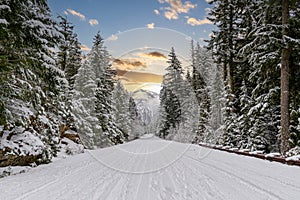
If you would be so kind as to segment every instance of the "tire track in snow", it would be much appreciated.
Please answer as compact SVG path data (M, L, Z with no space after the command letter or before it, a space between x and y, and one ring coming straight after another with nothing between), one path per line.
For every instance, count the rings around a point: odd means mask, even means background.
M283 176L281 177L282 179L279 179L273 176L269 176L265 174L267 173L259 173L259 177L264 177L267 179L272 179L272 180L290 187L292 187L297 190L300 191L300 186L290 182L287 182L287 180L288 180L286 176ZM247 166L247 172L249 172L253 174L253 177L257 176L259 171L257 171L257 169L250 166ZM231 161L223 160L221 164L223 164L224 166L228 166L232 165ZM211 151L211 149L200 146L202 147L199 148L203 149L210 150L210 153L215 152L217 152L217 150ZM217 161L219 160L210 160L213 162L219 165L220 163ZM195 153L195 149L192 148L190 149L194 151L189 151L189 153ZM203 156L200 157L196 155L194 156L201 160L203 159ZM240 157L238 158L244 157L240 155L237 155L235 155ZM241 171L239 170L240 173L244 173L244 171ZM270 161L264 160L265 162L269 162ZM294 179L289 180L292 181L294 181ZM237 169L238 168L235 168L235 172ZM286 180L286 181L281 180L283 179ZM272 164L276 164L278 163L274 163ZM244 170L246 169L241 169ZM199 147L198 145L197 147ZM225 153L224 151L223 153Z
M225 170L216 166L212 165L208 163L203 162L187 155L185 157L195 161L199 163L215 169L226 175L226 176L240 180L240 182L246 184L244 185L248 185L251 188L255 189L260 192L266 194L271 197L274 197L271 199L286 200L279 196L263 188L259 187L253 183L232 173Z
M36 193L58 182L62 179L64 179L71 176L72 175L79 173L79 171L84 170L82 169L86 168L92 164L96 162L94 161L95 162L90 162L86 165L85 165L82 167L78 168L75 170L66 175L63 175L65 176L59 178L55 178L54 180L42 185L42 186L39 187L35 189L30 191L23 194L19 197L14 200L21 200L27 198L27 197Z
M115 170L121 173L129 173L138 175L139 174L151 174L167 168L172 165L177 161L189 150L191 145L190 144L186 144L175 142L167 142L171 144L167 145L164 146L167 147L162 149L165 149L158 155L163 155L167 150L167 153L172 153L168 148L174 148L174 144L181 144L176 146L177 148L181 148L180 153L176 153L175 157L169 162L167 163L163 163L158 167L157 167L154 169L150 169L143 171L144 170L131 171L129 172L121 168L118 168L114 166L109 163L104 162L95 155L93 154L90 155L96 160L103 164L105 166ZM147 155L147 153L132 153L132 151L128 151L129 154L142 155ZM167 154L166 158L168 159L170 155ZM121 150L124 152L127 152L125 151ZM156 151L153 152L157 153ZM127 145L129 144L128 142Z
M100 162L98 162L99 166L101 166L102 170L102 176L99 177L99 181L94 187L93 194L93 198L91 199L103 199L104 197L107 198L110 194L113 189L113 188L109 186L117 180L121 181L119 180L121 179L116 179L117 176L120 176L119 172L111 168L104 165ZM112 185L115 186L116 186L116 184ZM117 162L119 161L114 161Z
M121 195L119 199L125 200L129 199L128 197L130 193L130 187L132 178L131 180L130 177L130 173L127 173L126 176L126 181L123 186L122 189L122 191L120 195ZM129 163L136 159L135 156L132 156L128 162ZM129 167L132 167L128 165L128 170L127 168L128 172L130 170ZM135 148L135 151L137 151L137 148ZM120 172L115 172L118 173Z
M285 186L292 187L300 192L300 186L298 185L293 184L293 183L282 181L282 179L278 179L272 176L269 176L264 173L259 173L259 177L264 177L266 179L271 179L273 184L274 180L275 181L281 184L284 184ZM257 176L257 171L254 170L256 169L249 170L251 169L247 168L247 172L250 172L253 176ZM282 178L287 179L287 178L283 176ZM225 163L228 165L230 165L230 163ZM241 171L238 172L242 173ZM236 168L235 170L237 170Z
M130 179L130 173L127 173L127 178L126 182L124 186L126 187L125 191L122 193L125 193L125 195L123 199L124 200L130 199L129 198L125 198L129 196L130 192L130 185L131 183L132 185L131 180L133 181L133 179ZM131 160L135 161L131 163L136 163L136 160L137 158L135 154L133 154L133 155L130 159L129 164ZM133 149L132 152L138 152L138 148L139 149L142 147L137 145L134 151ZM133 170L128 168L131 167L132 169L132 166L128 166L127 172L128 171Z
M168 181L164 181L167 182L162 184L160 188L163 189L163 192L167 198L164 199L169 200L170 200L170 197L175 200L178 199L174 196L176 193L176 187L173 179L171 175L170 174L172 168L175 168L176 163L181 159L179 159L175 161L174 164L171 165L167 168L162 171L164 172L166 177L164 178L167 178L169 181L169 185L171 181L171 185L172 185L174 191L172 193L172 188L166 187L165 186ZM162 153L163 157L166 159L168 159L168 154ZM182 156L184 155L183 153ZM167 196L168 195L170 196Z
M150 186L149 188L150 177L154 173L148 173L145 171L148 171L146 169L149 159L152 161L153 161L149 155L157 153L157 151L153 151L150 147L149 145L144 145L140 144L141 148L144 150L142 155L145 155L141 157L140 158L140 153L139 156L136 156L136 163L138 163L140 164L136 165L136 166L140 171L141 172L146 172L146 173L136 174L135 175L138 179L138 186L134 195L135 198L134 199L138 200L142 198L143 199L148 200L152 200L150 196ZM159 149L165 149L165 147L161 148ZM142 193L142 191L144 188L144 193ZM138 162L137 161L137 160L141 160Z
M226 199L226 196L215 187L211 186L213 185L206 180L210 179L210 177L209 177L203 173L202 172L200 177L199 174L201 171L194 169L188 165L183 161L179 161L181 162L182 169L190 169L188 170L181 170L190 174L185 176L189 177L193 177L197 180L198 184L196 185L200 185L202 189L202 190L199 191L203 191L206 195L207 193L207 197L211 199L219 199L221 200ZM193 185L190 184L187 188L191 187L195 189L194 190L198 192L199 190L199 188L197 188ZM205 182L202 182L202 180L205 180ZM212 194L210 193L215 192ZM201 194L202 196L202 193Z
M94 194L92 199L104 199L108 198L112 191L115 186L117 185L118 181L115 180L117 180L121 181L125 174L120 172L119 170L109 167L111 165L121 165L125 164L123 163L119 160L114 160L115 164L111 163L110 162L108 166L102 162L98 162L99 165L104 169L101 177L99 177L100 182L97 183L94 187L93 194ZM123 192L124 194L125 192L123 199L128 199L125 197L129 194L128 190L130 179L129 180L130 173L126 173L126 181L121 188L124 188L125 185L127 189ZM136 159L136 156L131 156L127 163L127 164ZM132 168L133 166L128 165L127 168L128 171L133 170ZM117 176L122 178L114 180ZM112 153L107 156L113 156L114 153ZM137 146L136 145L136 150L141 147ZM116 183L111 187L110 187L112 183ZM120 195L123 195L121 191ZM101 192L99 191L100 189L101 187ZM98 158L94 160L98 160ZM94 154L93 157L95 156Z

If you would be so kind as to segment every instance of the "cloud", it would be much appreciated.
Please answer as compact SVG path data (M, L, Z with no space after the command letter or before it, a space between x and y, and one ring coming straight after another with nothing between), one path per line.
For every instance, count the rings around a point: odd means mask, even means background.
M164 14L165 17L170 20L174 19L178 19L179 18L179 14L184 13L189 13L190 10L196 8L197 6L197 4L194 4L189 1L185 1L183 4L181 0L158 0L160 4L166 3L170 5L166 7L164 7L161 9L165 11Z
M99 24L98 20L94 19L90 19L89 22L90 25L93 26L98 25Z
M63 12L65 13L63 14L68 15L68 12L66 11Z
M90 51L91 50L88 46L83 44L83 45L80 46L81 50L84 51Z
M146 63L135 59L114 59L113 62L114 67L121 70L129 70L143 68L147 68L147 67Z
M168 19L170 20L174 19L174 20L178 19L178 13L174 10L167 8L169 11L164 12L164 16Z
M154 12L157 16L158 15L161 13L156 9L155 8Z
M120 79L130 82L129 84L135 84L133 83L131 82L139 83L151 82L152 83L161 83L163 78L162 75L155 74L151 73L140 72L134 71L130 71L117 69L117 77L118 75Z
M119 37L113 34L108 38L107 37L107 41L116 41L118 38Z
M212 24L212 22L208 19L207 18L203 19L202 20L191 17L189 18L187 18L187 24L191 25L192 26L197 26L207 24Z
M67 9L67 12L75 16L78 16L79 17L81 21L85 21L86 19L84 15L79 12L76 11L72 9Z
M150 29L154 29L154 25L156 24L153 23L149 23L151 24L147 24L147 27Z
M161 59L166 60L167 58L165 55L159 52L155 51L147 53L140 53L139 56L141 57L152 58L157 59Z

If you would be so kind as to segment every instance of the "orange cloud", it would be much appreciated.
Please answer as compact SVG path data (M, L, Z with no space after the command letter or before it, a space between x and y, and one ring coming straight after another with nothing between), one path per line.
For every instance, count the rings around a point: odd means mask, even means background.
M134 71L130 71L117 69L117 76L121 79L130 82L135 82L142 83L146 82L157 83L161 83L163 79L163 76L161 75L150 73L138 72Z
M117 69L125 70L129 70L143 68L147 68L147 66L145 62L142 62L138 60L134 59L114 59L113 62L114 67Z
M187 18L187 24L192 25L190 26L195 26L207 24L212 24L212 20L211 22L210 20L206 18L202 20L191 17L192 18Z
M83 45L80 46L81 50L84 51L90 51L91 49L87 46L83 44Z
M67 12L75 16L77 16L81 19L79 20L85 21L86 19L86 17L82 14L81 13L76 11L72 9L67 9Z
M154 12L157 16L158 15L161 13L156 9L155 8Z
M185 1L183 4L181 0L158 0L161 4L165 3L169 4L169 7L167 7L161 8L165 11L164 14L165 17L170 20L174 19L178 19L178 15L181 13L189 13L190 10L196 8L197 6L197 4L193 4L189 1Z
M139 56L144 57L150 58L161 59L166 60L167 58L165 55L159 52L155 51L147 53L140 53Z
M149 23L151 24L147 24L147 27L150 29L154 29L155 24L153 23Z
M90 19L89 22L90 25L93 26L98 25L99 24L98 20L94 19Z

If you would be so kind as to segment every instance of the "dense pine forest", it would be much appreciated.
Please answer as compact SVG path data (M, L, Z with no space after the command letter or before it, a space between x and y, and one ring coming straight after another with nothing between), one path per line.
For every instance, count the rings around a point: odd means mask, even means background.
M298 147L299 153L299 124L300 120L299 85L300 70L299 65L299 29L300 18L299 13L300 5L299 1L290 1L286 0L280 1L232 1L212 1L214 8L210 14L210 19L217 25L218 30L214 31L208 47L212 52L217 67L222 68L226 99L225 106L224 133L220 139L220 143L241 148L252 148L267 151L281 151L282 155L291 148Z
M206 46L200 46L197 42L191 41L190 65L187 69L183 68L174 48L170 47L170 51L159 97L160 101L159 113L152 128L153 133L162 138L181 142L218 144L252 151L259 150L266 152L280 152L283 156L300 154L300 3L296 0L284 1L269 0L265 1L251 0L214 0L210 2L214 7L210 13L210 20L217 26ZM80 43L72 25L65 16L53 17L46 0L1 0L0 9L0 155L0 166L48 163L60 151L65 150L64 146L75 142L79 150L100 148L120 144L133 139L144 132L141 117L134 99L117 78L116 70L112 66L112 58L105 46L104 41L99 31L92 39L93 45L89 53L85 55L81 52ZM67 154L77 153L66 147Z
M0 80L1 88L0 122L1 126L1 148L0 153L1 161L0 166L11 165L22 165L31 162L42 163L49 162L60 150L62 145L69 142L82 143L87 148L103 147L121 143L128 139L128 135L130 120L124 126L122 118L129 116L131 120L135 120L136 116L129 112L130 97L121 85L116 85L115 72L111 67L109 54L104 46L103 39L98 32L94 37L92 49L86 57L82 54L77 36L73 29L73 25L63 16L59 16L54 21L46 1L12 1L8 0L1 3L1 76ZM121 102L113 102L112 95L118 95ZM116 112L116 106L123 106ZM69 138L68 142L62 138Z

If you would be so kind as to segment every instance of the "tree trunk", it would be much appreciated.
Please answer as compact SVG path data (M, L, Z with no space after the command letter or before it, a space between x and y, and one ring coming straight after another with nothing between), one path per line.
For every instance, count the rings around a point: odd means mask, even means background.
M289 142L290 137L289 128L289 61L290 53L288 47L284 44L281 54L281 152L283 155L288 151L290 147ZM282 32L282 38L284 41L284 38L287 34L287 30L289 11L289 1L287 0L282 0L282 23L283 27Z
M228 81L230 89L230 94L234 95L235 91L234 90L234 80L233 75L232 62L230 62L228 66Z
M234 47L233 42L233 27L234 19L233 6L231 3L231 1L229 1L229 36L228 40L229 50L228 70L228 79L230 88L230 92L233 96L235 93L234 84L233 69L234 63L233 59L234 59L233 51Z
M223 64L223 81L225 84L226 86L227 84L226 85L227 78L227 65L225 61Z

